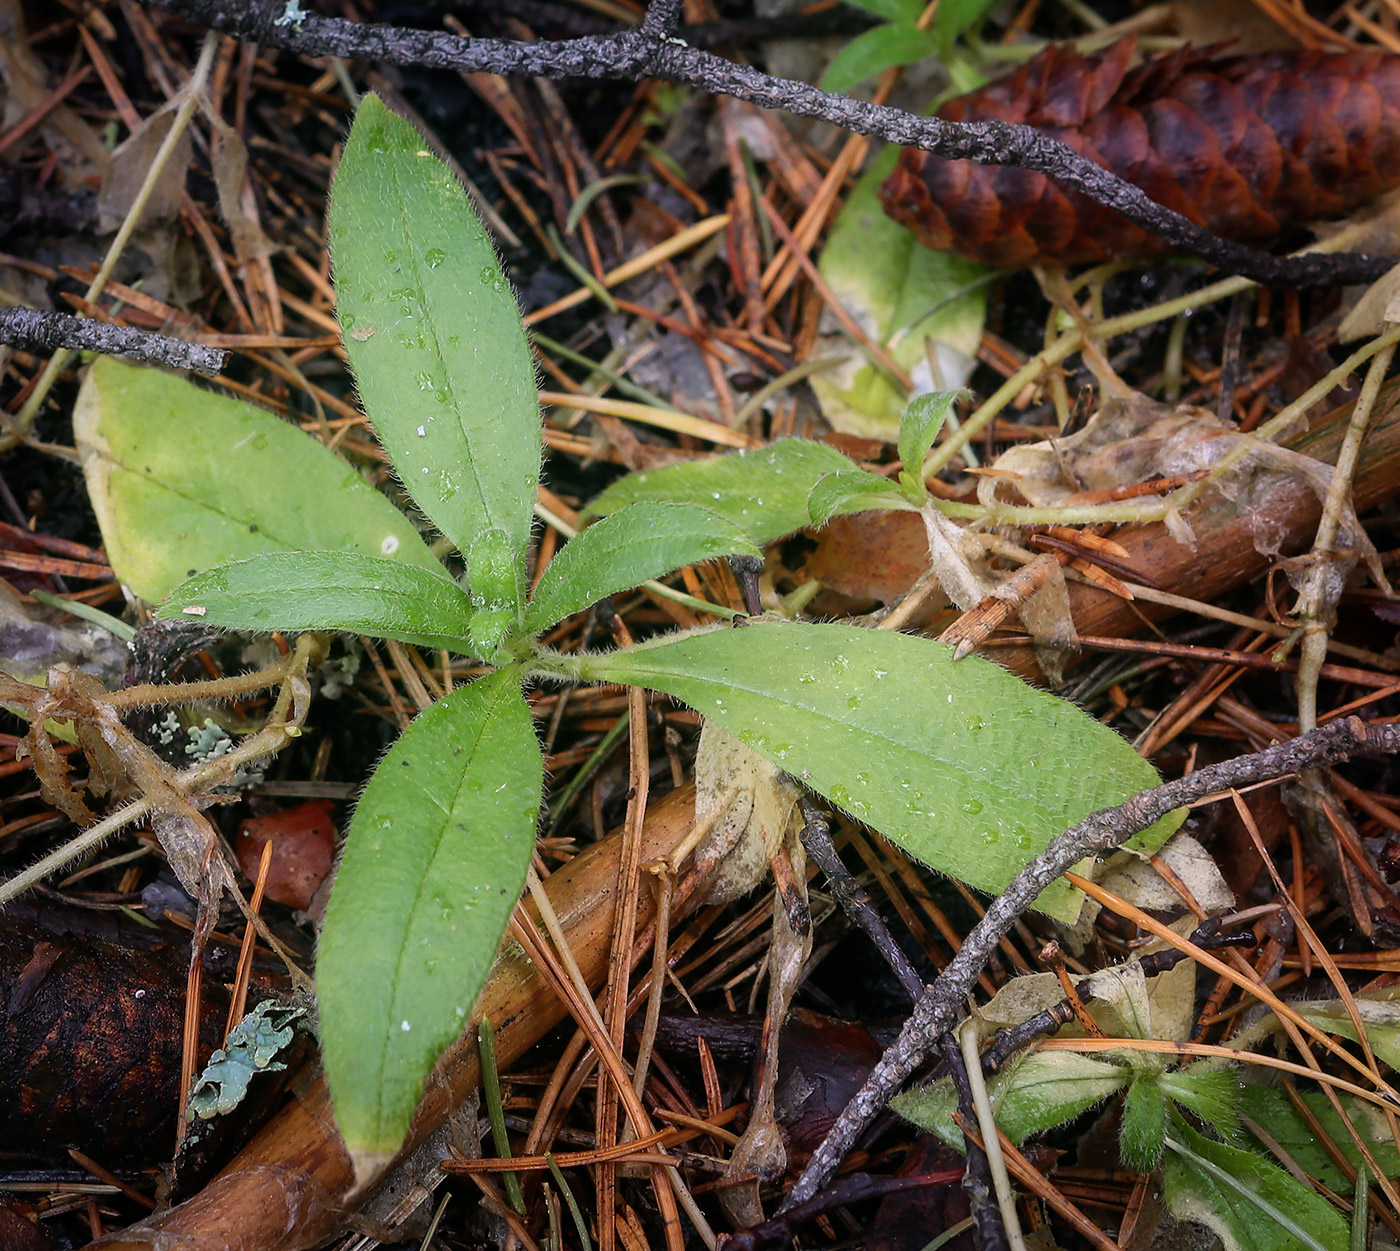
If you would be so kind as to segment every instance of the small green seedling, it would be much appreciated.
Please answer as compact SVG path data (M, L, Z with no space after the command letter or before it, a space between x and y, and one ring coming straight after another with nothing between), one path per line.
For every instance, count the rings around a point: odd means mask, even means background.
M1326 1251L1346 1245L1347 1225L1338 1211L1308 1185L1250 1144L1245 1132L1337 1192L1351 1181L1319 1142L1314 1126L1324 1120L1331 1140L1354 1168L1363 1158L1324 1094L1305 1094L1311 1125L1281 1092L1241 1084L1239 1070L1214 1058L1173 1068L1170 1053L1134 1047L1131 1040L1154 1039L1183 1044L1195 1017L1194 981L1189 963L1148 980L1136 960L1092 977L1091 1014L1109 1035L1127 1040L1121 1049L1084 1054L1071 1050L1030 1050L1017 1053L986 1085L997 1126L1014 1145L1067 1123L1118 1097L1118 1145L1123 1167L1143 1174L1161 1170L1163 1197L1173 1215L1209 1226L1232 1251ZM966 1141L953 1116L959 1101L949 1077L895 1097L892 1109L962 1152ZM1053 973L1013 978L984 1009L993 1022L1018 1025L1055 1000L1061 989ZM1381 1110L1349 1098L1344 1111L1370 1155L1390 1177L1400 1173L1400 1159ZM1189 980L1173 988L1166 984L1184 972Z
M236 630L348 630L477 657L495 668L421 713L380 763L355 810L322 930L316 971L324 1062L338 1124L363 1178L400 1148L431 1065L465 1027L526 877L542 794L542 757L523 690L537 682L582 681L644 686L686 702L787 772L932 867L995 893L1063 828L1158 781L1152 769L1117 735L1075 708L978 659L954 662L951 650L928 640L849 626L764 619L673 634L603 654L560 654L539 643L544 631L602 598L701 559L757 553L771 526L717 513L702 500L654 500L619 509L565 544L527 595L526 568L542 449L533 367L516 306L488 239L459 185L414 127L369 95L360 106L333 185L329 234L344 341L364 405L405 489L426 518L465 557L466 577L457 581L344 462L263 412L155 373L101 363L82 406L90 483L102 492L110 550L139 553L145 595L169 591L168 566L148 567L152 551L178 532L177 560L202 572L170 591L160 613ZM292 457L356 496L360 517L317 528L340 504L296 496ZM172 424L188 413L165 392L176 387L209 419L206 432L167 442L132 432L146 421ZM1045 912L1074 919L1083 898L1061 881L1038 901ZM774 454L836 469L831 450L796 443ZM178 471L163 459L192 446L221 464ZM1157 847L1180 821L1170 816L1143 837ZM908 437L925 447L933 421L917 418ZM237 466L252 495L241 495L227 468ZM278 500L256 494L282 483Z
M964 63L965 58L954 50L954 41L980 23L991 7L991 0L941 0L932 29L923 29L919 24L926 6L923 0L844 0L848 4L883 20L854 38L833 57L822 77L821 86L829 92L844 92L890 68L907 65L937 55L956 82L972 72Z

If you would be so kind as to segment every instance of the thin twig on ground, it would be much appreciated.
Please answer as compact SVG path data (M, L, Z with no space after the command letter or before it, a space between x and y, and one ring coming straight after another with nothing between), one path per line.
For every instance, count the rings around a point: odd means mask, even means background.
M25 307L0 309L0 342L29 351L52 352L60 349L90 351L196 372L212 378L222 372L228 356L227 351L131 327L107 324L59 313L42 311Z
M784 1204L784 1210L809 1200L830 1178L859 1135L931 1053L964 1010L965 1001L997 945L1049 884L1086 857L1109 852L1171 811L1238 788L1271 781L1360 754L1377 755L1400 752L1400 725L1369 726L1356 717L1347 717L1308 734L1257 753L1207 767L1140 794L1116 808L1094 813L1061 835L1019 873L1003 893L994 900L950 964L927 991L895 1040L813 1154Z
M290 17L287 4L263 2L231 6L220 0L145 0L149 6L260 45L274 46L314 57L329 56L509 76L527 75L549 78L652 78L690 85L713 94L726 94L769 109L778 109L953 160L965 159L1038 171L1119 212L1181 251L1192 253L1228 271L1274 287L1332 286L1373 281L1392 268L1394 259L1360 254L1277 257L1222 239L1152 200L1146 193L1031 126L998 122L956 123L868 103L791 80L778 78L690 46L674 35L679 5L673 0L654 0L641 24L621 34L552 41L469 38L443 32L355 22L306 13Z

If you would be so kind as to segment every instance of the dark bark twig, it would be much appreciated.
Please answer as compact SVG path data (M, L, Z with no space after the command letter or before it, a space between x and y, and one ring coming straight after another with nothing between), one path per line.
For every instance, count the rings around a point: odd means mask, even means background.
M829 819L810 798L803 798L800 806L804 824L800 837L809 855L823 871L832 895L848 918L866 934L889 965L913 1003L917 1003L924 992L924 983L871 903L867 893L842 862L831 837Z
M1116 808L1096 812L1062 834L1022 870L1002 894L995 899L949 965L926 992L898 1036L815 1151L784 1204L785 1209L807 1201L825 1184L861 1133L929 1055L965 1010L965 1003L998 943L1049 884L1086 857L1111 851L1170 812L1226 790L1279 780L1308 768L1329 765L1357 755L1382 755L1400 752L1400 725L1368 725L1356 717L1349 717L1263 751L1204 768L1182 778L1141 793Z
M1054 1033L1074 1019L1074 1009L1069 999L1065 998L1021 1023L998 1030L982 1057L983 1072L989 1076L998 1072L1011 1057L1037 1039ZM1192 933L1190 941L1205 950L1215 950L1223 947L1252 946L1257 940L1252 932L1224 935L1218 933L1220 918L1209 918ZM1171 970L1188 957L1186 952L1172 948L1143 957L1139 962L1145 976L1152 977ZM1076 988L1083 1000L1089 1002L1099 998L1095 980L1103 974L1095 974L1081 981Z
M956 1184L963 1174L958 1171L900 1177L890 1177L856 1174L841 1179L827 1191L805 1204L761 1224L735 1233L720 1236L719 1251L766 1251L793 1241L799 1226L836 1208L893 1194Z
M92 351L199 373L211 377L218 376L229 356L225 350L185 341L153 332L24 307L12 307L0 310L0 342L29 351L51 352L63 349Z
M758 106L821 120L846 130L933 152L940 157L1019 167L1042 173L1117 211L1178 249L1267 286L1300 288L1372 282L1393 267L1395 259L1355 253L1280 257L1227 241L1156 203L1140 189L1030 126L997 122L955 123L872 104L771 75L693 47L677 37L678 0L654 0L641 24L620 34L551 41L466 38L443 32L355 22L306 14L292 17L284 0L144 0L151 7L246 40L315 57L328 56L473 72L562 78L656 78L742 99Z

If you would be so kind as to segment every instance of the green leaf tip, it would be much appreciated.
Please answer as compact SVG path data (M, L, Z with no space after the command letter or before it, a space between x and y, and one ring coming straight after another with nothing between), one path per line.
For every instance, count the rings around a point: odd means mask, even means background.
M323 1056L337 1124L364 1177L402 1145L428 1073L444 1050L465 1028L526 878L542 791L542 757L515 669L507 668L488 675L437 702L411 723L376 771L355 811L328 906L318 948L317 977Z
M439 530L465 554L481 530L503 529L522 562L528 540L541 457L541 438L533 363L515 302L492 243L453 173L432 151L420 131L369 94L360 105L333 183L328 232L344 343L367 414L411 497Z
M922 394L911 400L901 421L898 440L899 453L903 468L900 481L905 493L916 506L922 505L928 494L923 478L922 466L938 435L957 401L970 395L965 391L946 391Z

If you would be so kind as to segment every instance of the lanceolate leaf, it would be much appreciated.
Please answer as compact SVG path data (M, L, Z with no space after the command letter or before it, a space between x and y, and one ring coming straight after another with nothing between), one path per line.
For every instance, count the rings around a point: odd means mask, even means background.
M809 517L813 526L820 527L838 515L869 510L880 507L907 509L916 508L902 497L892 482L878 475L857 469L826 475L814 486L808 500Z
M846 92L859 83L889 68L909 64L931 54L938 47L934 35L920 29L911 22L902 21L872 28L855 37L833 57L822 77L821 86L825 91Z
M1198 1133L1180 1117L1173 1114L1168 1128L1165 1179L1166 1201L1173 1215L1209 1226L1230 1251L1329 1251L1347 1245L1347 1226L1340 1214L1310 1188L1264 1156L1213 1141Z
M1166 1127L1166 1100L1156 1074L1135 1077L1129 1088L1123 1109L1120 1130L1120 1148L1124 1165L1139 1172L1152 1172L1161 1156Z
M1197 1064L1189 1068L1165 1073L1160 1079L1162 1090L1167 1096L1191 1111L1216 1134L1227 1139L1235 1139L1240 1133L1239 1108L1241 1087L1237 1071L1232 1067L1210 1069Z
M173 374L102 356L88 369L74 413L75 439L109 559L120 580L145 600L156 604L193 573L271 551L308 550L341 551L394 559L438 572L442 569L406 517L344 461L309 436L264 409L193 384Z
M919 486L923 487L922 465L955 403L963 392L944 392L925 393L911 400L901 421L898 442L899 454L906 474L913 475Z
M623 651L577 659L577 673L582 679L646 686L682 700L926 864L986 891L997 892L1052 838L1096 809L1117 804L1158 782L1156 772L1120 737L1069 703L1030 687L993 664L972 658L954 661L952 648L909 636L841 625L810 625L769 621L667 637ZM1083 898L1060 881L1041 894L1039 908L1072 922ZM1152 826L1142 841L1154 849L1181 823L1179 813Z
M429 149L421 133L369 94L362 101L334 181L329 226L339 317L346 347L366 410L407 489L426 515L465 554L481 529L501 527L522 556L528 539L540 457L540 431L533 368L516 304L486 233L450 170Z
M428 1072L442 1050L463 1030L522 887L532 850L542 786L542 759L516 671L505 668L458 690L416 718L381 763L356 809L327 911L318 952L317 977L324 1062L338 1126L362 1176L400 1147Z
M761 544L794 532L808 525L808 496L816 482L825 474L855 469L849 458L825 444L786 438L765 448L663 467L627 476L611 486L590 503L587 512L605 516L635 502L652 501L693 504L728 518Z
M696 561L737 554L759 555L759 548L741 527L714 511L689 504L640 503L621 510L578 534L550 562L540 580L527 613L527 628L536 634L573 613L586 608L604 596L627 589Z
M1076 1053L1047 1051L1023 1054L989 1081L989 1091L997 1124L1012 1142L1019 1145L1028 1137L1064 1123L1129 1085L1131 1071L1124 1066ZM948 1077L896 1097L890 1105L901 1116L934 1133L958 1151L965 1151L965 1141L951 1114L957 1109L957 1095Z
M158 614L168 619L194 620L231 629L258 631L343 630L464 653L472 616L467 594L444 572L433 572L386 559L339 552L275 552L211 569L176 588Z
M1278 1144L1305 1172L1333 1190L1341 1191L1349 1181L1322 1144L1321 1138L1282 1091L1247 1084L1240 1089L1241 1111L1247 1116L1250 1127L1257 1126L1273 1142ZM1369 1103L1343 1095L1341 1104L1351 1125L1369 1149L1371 1157L1387 1177L1400 1177L1400 1156L1382 1111ZM1315 1123L1320 1123L1328 1139L1356 1169L1364 1161L1327 1097L1320 1091L1305 1091L1300 1095Z

